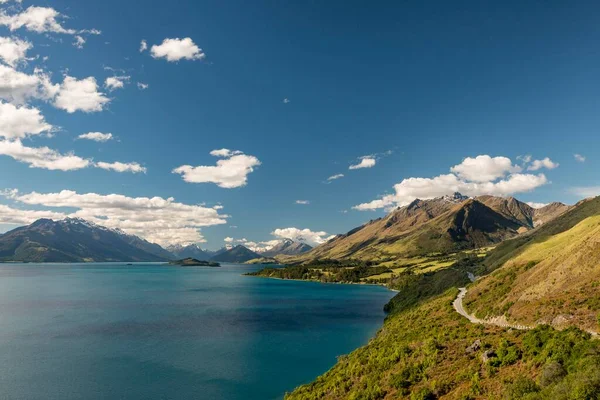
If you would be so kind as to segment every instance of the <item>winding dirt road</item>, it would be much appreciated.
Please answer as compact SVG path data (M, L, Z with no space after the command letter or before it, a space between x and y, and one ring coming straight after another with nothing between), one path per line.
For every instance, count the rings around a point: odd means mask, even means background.
M464 309L463 304L463 300L467 292L467 289L463 287L464 288L459 288L459 293L453 304L454 309L461 315L468 319L471 323L480 324L492 325L520 330L526 330L533 329L533 327L522 325L518 325L510 324L504 321L500 320L483 320L476 317L470 314Z

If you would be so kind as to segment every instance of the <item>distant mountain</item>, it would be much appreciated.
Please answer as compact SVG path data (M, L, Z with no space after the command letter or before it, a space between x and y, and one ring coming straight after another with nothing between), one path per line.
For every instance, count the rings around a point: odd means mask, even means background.
M250 250L241 244L236 246L212 257L211 261L225 262L236 263L243 263L247 261L261 257L261 255Z
M279 243L269 250L261 253L262 257L273 257L277 255L297 255L308 252L312 249L312 246L302 242L296 241L289 239L283 239Z
M223 253L231 249L234 246L229 246L231 247L223 247L217 250L204 250L204 251L210 259L211 258L218 255Z
M211 257L206 251L202 250L199 246L195 244L185 246L179 245L172 245L167 247L168 251L176 257L174 258L180 259L191 258L199 260L207 260Z
M30 225L14 229L0 236L0 261L47 262L98 262L121 261L127 262L144 261L164 261L172 259L172 255L161 247L136 236L127 234L122 231L108 228L77 218L69 218L59 221L55 221L48 219L40 219Z
M543 208L535 209L517 199L489 196L481 196L474 199L455 193L454 195L425 200L416 199L406 206L398 208L383 218L376 219L335 238L299 256L283 258L287 263L307 262L317 259L346 259L383 260L429 254L435 252L451 252L492 245L517 235L549 221L568 210L569 206L559 203L553 203Z

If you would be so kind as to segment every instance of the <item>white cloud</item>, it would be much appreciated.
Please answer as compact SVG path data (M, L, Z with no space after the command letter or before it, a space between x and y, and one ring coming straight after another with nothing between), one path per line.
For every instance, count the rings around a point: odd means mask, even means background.
M148 89L149 85L145 83L139 82L137 82L137 86L139 90L143 90Z
M223 240L227 243L231 243L234 242L234 239L231 237L227 237Z
M289 104L290 102L291 101L287 98L284 98L283 101L284 104Z
M600 195L600 186L586 186L584 187L574 187L570 189L571 192L579 196L584 198L593 197Z
M22 139L32 135L38 135L44 133L48 133L52 131L53 127L45 121L44 117L37 108L30 108L23 106L16 106L10 103L5 103L0 101L0 138L12 140L15 139Z
M300 229L293 227L287 228L278 228L274 230L271 234L276 237L283 239L287 238L296 241L304 242L314 247L315 246L324 243L334 237L327 234L327 232L321 231L312 231L309 229Z
M548 205L548 203L530 202L525 203L527 204L531 207L537 209L542 208Z
M543 168L552 169L558 168L559 164L554 162L549 158L547 157L541 160L533 160L531 163L527 168L530 171L536 171Z
M188 37L183 39L175 38L167 38L163 40L162 44L158 45L153 45L150 50L151 54L153 58L165 58L167 61L172 62L178 61L182 59L191 60L197 60L205 58L205 55L199 47L193 42L191 38Z
M111 133L91 132L87 132L89 133L82 134L77 137L78 139L82 139L95 141L98 142L106 142L113 139L114 138L112 134Z
M335 174L337 175L333 175L327 178L327 181L331 181L339 179L344 177L344 174Z
M376 165L376 159L370 156L366 156L361 158L361 161L357 164L348 166L351 171L352 170L366 168L370 168Z
M468 196L476 196L486 194L501 196L507 196L517 193L528 192L549 182L544 174L531 174L513 173L509 171L518 171L512 167L511 161L500 160L500 168L497 163L487 163L488 158L474 158L468 160L485 160L479 164L484 175L480 176L476 175L473 163L463 163L450 169L463 175L450 174L440 175L433 178L408 178L395 185L393 194L386 195L370 202L357 205L354 209L363 211L383 208L390 209L394 207L406 205L416 199L429 199L458 192ZM504 174L499 176L501 169L504 169ZM489 181L483 181L483 176Z
M580 154L574 154L574 157L577 162L581 162L582 163L586 161L586 157Z
M144 52L148 48L146 40L141 40L140 45L139 52Z
M57 108L65 110L69 113L73 113L77 111L90 112L102 111L104 106L111 101L103 93L98 91L98 87L95 77L90 77L79 80L70 76L65 76L64 80L60 87L60 89L54 103Z
M30 42L16 38L4 37L0 37L0 59L7 64L12 67L14 67L18 64L26 60L27 60L27 51L31 49L32 45Z
M76 35L74 38L73 46L74 46L79 49L83 49L84 46L87 40L80 35Z
M67 216L82 218L110 228L119 228L128 233L138 235L150 241L164 245L171 244L185 244L205 242L199 230L202 227L211 226L226 223L227 215L221 215L214 209L196 205L190 205L176 202L173 198L149 197L129 197L119 194L111 194L105 195L93 193L80 194L74 191L64 190L57 193L48 193L44 194L35 192L21 195L13 192L10 199L24 204L56 208L65 208L77 210Z
M123 88L126 82L128 82L130 78L130 76L112 76L114 77L110 77L106 78L104 86L110 91L112 91L116 89Z
M146 173L147 169L136 162L128 163L115 162L111 163L103 162L99 162L95 164L96 167L107 170L112 170L118 172L144 173Z
M462 163L452 167L450 170L461 178L467 180L477 182L488 182L504 176L508 173L520 172L521 170L520 166L513 165L511 160L506 157L491 157L488 155L480 155L474 158L468 157L463 160Z
M310 204L310 201L308 200L296 200L295 203L298 204L302 205L306 205Z
M76 30L64 28L58 20L62 17L60 13L53 8L45 7L30 6L25 10L16 14L8 15L5 10L0 11L0 25L6 26L12 31L23 28L33 32L40 33L46 32L68 34L77 34Z
M66 154L62 154L54 150L47 147L27 147L22 144L20 140L15 140L11 141L5 140L0 142L0 155L6 155L18 161L29 164L30 168L39 168L51 170L58 170L65 171L76 170L88 167L91 163L90 160L84 159L71 153Z
M34 210L26 210L14 208L0 203L0 223L12 225L28 225L39 219L44 218L59 220L67 217L64 213L42 210L44 211Z
M227 149L212 150L211 155L225 158L217 161L216 166L197 166L183 165L173 170L172 172L183 176L184 181L191 183L214 183L223 188L235 188L247 185L247 177L261 162L254 156L244 154L238 151L231 151Z
M209 154L216 157L223 157L225 158L230 157L234 155L243 154L243 152L235 150L235 151L230 150L225 148L222 149L212 150Z
M0 98L12 102L20 104L25 103L29 98L38 99L46 101L51 100L58 93L59 85L52 83L48 74L39 69L34 70L34 73L30 75L16 70L8 66L0 65Z

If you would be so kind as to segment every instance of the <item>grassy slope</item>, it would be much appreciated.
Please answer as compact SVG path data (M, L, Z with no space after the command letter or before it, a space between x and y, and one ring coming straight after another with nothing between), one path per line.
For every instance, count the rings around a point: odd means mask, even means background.
M497 247L488 257L485 262L486 270L493 270L502 267L473 286L466 297L466 307L481 317L505 315L509 320L527 324L534 324L539 322L550 323L558 327L574 325L587 329L597 330L600 311L600 198L595 198L581 203L574 209L527 235L506 242Z
M471 324L453 311L451 304L457 292L454 288L433 300L399 309L387 318L383 328L369 344L340 359L334 367L312 383L300 387L286 396L286 400L335 399L451 399L596 399L600 390L600 342L589 340L589 335L575 329L559 332L546 327L540 327L533 331L505 331L499 328ZM487 363L482 362L481 355L490 348L498 354ZM481 348L469 355L465 350L476 340L481 340Z
M497 272L484 279L469 291L467 298L467 308L474 311L480 316L495 316L505 313L508 318L522 323L533 324L537 322L552 323L558 327L574 324L586 329L597 329L598 321L597 317L600 313L600 215L585 219L569 230L550 237L543 241L535 241L529 244Z

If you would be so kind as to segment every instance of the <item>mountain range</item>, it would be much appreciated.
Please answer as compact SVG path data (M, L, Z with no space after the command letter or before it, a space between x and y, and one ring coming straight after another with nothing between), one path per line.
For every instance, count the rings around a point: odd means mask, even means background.
M258 253L240 245L210 253L196 245L163 247L117 229L111 229L77 218L70 218L60 221L41 219L28 226L17 228L0 236L0 261L57 262L114 261L162 261L185 258L226 262L243 262L262 257L276 257L279 261L287 263L303 263L326 259L345 260L354 259L381 263L399 258L437 253L441 254L490 246L529 231L552 220L571 208L561 203L553 203L541 208L534 208L512 197L483 196L472 198L456 194L428 200L418 199L403 207L397 208L384 217L369 222L314 248L300 241L284 239L267 251Z
M0 261L47 262L98 262L121 261L133 262L138 261L165 261L173 258L170 253L158 245L149 242L136 236L129 235L119 230L111 229L76 218L68 218L60 221L55 221L48 219L40 219L30 225L17 228L0 236Z
M453 196L445 196L427 200L417 199L405 206L397 208L384 217L371 221L344 234L340 235L302 255L293 257L279 257L283 261L289 263L306 263L312 260L333 259L339 260L354 259L381 262L401 257L453 252L494 245L502 241L528 231L553 219L568 210L569 206L559 203L553 203L537 209L512 197L481 196L471 199L456 192Z
M261 257L261 255L249 249L242 245L238 245L216 255L211 258L211 261L225 262L234 263L243 263L247 261Z

